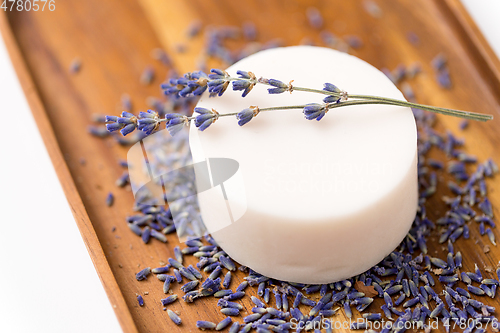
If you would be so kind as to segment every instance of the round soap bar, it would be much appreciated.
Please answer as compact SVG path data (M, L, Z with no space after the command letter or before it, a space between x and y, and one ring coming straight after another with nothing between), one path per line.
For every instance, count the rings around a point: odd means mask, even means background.
M301 110L293 110L262 112L241 128L234 117L221 117L202 133L191 123L189 139L194 162L207 162L209 173L195 170L197 178L210 181L209 189L198 193L202 219L215 240L234 260L266 276L286 281L312 284L333 282L360 274L376 264L398 246L409 230L416 213L418 197L417 170L417 134L415 121L410 108L382 105L361 105L331 109L321 121L306 120ZM331 83L352 94L378 95L404 100L403 95L384 74L369 64L353 56L326 48L306 46L268 49L243 59L226 70L230 75L236 77L236 70L251 71L258 77L272 78L287 83L292 80L294 86L322 89L324 83ZM244 98L230 87L223 96L210 98L205 92L197 106L215 110L221 114L238 112L250 106L266 107L320 103L325 95L299 91L274 95L268 94L266 85L259 84ZM229 167L220 161L232 161ZM230 175L223 178L224 168Z

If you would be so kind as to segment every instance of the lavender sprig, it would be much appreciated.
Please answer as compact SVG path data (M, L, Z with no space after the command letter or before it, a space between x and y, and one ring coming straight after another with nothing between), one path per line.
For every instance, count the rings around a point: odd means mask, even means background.
M221 114L216 111L198 107L194 109L195 115L189 117L184 115L173 113L166 114L164 119L160 119L158 113L152 110L141 112L138 117L126 111L122 112L121 117L111 116L106 116L107 130L111 132L119 130L124 136L138 129L148 135L159 129L160 123L165 122L166 128L172 136L193 120L195 125L199 130L203 131L212 125L215 121L221 117L235 116L238 121L238 125L243 126L249 122L261 112L283 110L301 109L306 119L320 121L330 109L347 106L373 104L377 104L410 107L472 120L485 121L493 119L492 115L478 113L424 105L385 97L366 95L349 94L331 83L325 83L322 90L302 87L293 86L291 81L287 84L277 79L257 78L253 72L237 71L238 77L231 77L226 71L218 69L212 69L209 75L202 72L187 73L182 78L172 79L168 83L161 86L165 94L181 97L199 96L208 89L210 96L222 96L232 82L233 91L243 91L242 97L247 96L256 84L269 85L268 94L280 94L286 92L301 91L327 95L323 100L323 103L311 103L303 105L297 105L262 108L252 106L238 112Z
M213 92L221 96L226 90L231 81L233 84L233 90L243 90L243 87L251 87L249 90L244 92L243 97L247 95L256 84L263 84L271 86L267 91L271 94L279 94L284 92L301 91L316 93L327 95L324 100L325 103L331 103L336 101L352 99L369 100L375 100L383 102L387 105L393 105L411 107L438 113L474 120L485 121L493 119L491 115L431 106L414 103L385 97L364 95L349 94L330 83L325 83L323 90L294 86L291 83L287 84L279 80L262 78L257 79L255 75L251 72L237 71L238 77L231 77L227 72L217 69L212 69L208 79L208 83L209 87L214 85ZM196 84L194 80L188 81L194 75L188 72L183 78L192 84ZM166 94L170 94L171 90L164 88Z

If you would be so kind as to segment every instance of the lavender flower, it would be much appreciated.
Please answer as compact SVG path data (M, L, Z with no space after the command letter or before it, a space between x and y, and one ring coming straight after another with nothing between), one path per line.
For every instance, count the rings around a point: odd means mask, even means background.
M324 87L323 90L336 93L341 93L342 90L340 89L336 86L330 83L324 83Z
M113 132L119 130L124 127L124 126L125 125L114 122L116 123L112 123L106 124L106 128L109 132Z
M250 120L258 114L260 110L257 106L252 106L252 107L244 109L237 114L238 124L240 126L242 126L249 122Z
M195 117L195 125L200 131L204 131L206 129L212 124L219 118L219 113L215 110L214 109L210 110L205 108L197 107L194 110L195 113L199 113L199 115Z
M325 83L324 86L323 90L326 91L340 94L343 91L336 86L330 83ZM341 98L336 96L330 95L329 95L323 99L323 102L326 103L339 103L341 99Z
M106 124L106 127L109 132L113 132L119 130L124 137L135 130L137 126L137 118L133 114L126 111L122 111L121 117L106 116L106 121L111 123Z
M208 83L208 89L211 94L214 95L222 96L222 95L226 90L229 85L229 74L226 72L222 70L218 69L211 69L211 74L208 75L208 76L210 80Z
M167 120L166 128L171 136L173 136L179 132L188 122L188 118L186 116L179 114L174 113L170 113L165 115L165 119Z
M131 113L124 111L123 111L121 115L122 116L117 119L117 123L122 124L125 126L120 131L123 136L125 136L135 130L137 126L137 118Z
M269 88L268 91L271 94L278 94L288 91L290 91L291 93L292 89L293 89L291 84L288 85L278 80L272 79L270 79L266 82L270 85L276 87L274 88Z
M237 73L241 79L242 80L237 80L232 82L233 90L237 91L244 90L242 97L244 97L252 90L256 83L256 79L255 75L251 72L247 72L239 70L238 69Z
M159 128L159 122L160 124L158 113L152 110L148 110L147 112L140 112L138 122L138 126L137 128L142 131L147 135L149 135L153 132Z
M202 94L208 87L207 82L208 84L208 75L201 71L199 71L191 74L191 76L193 80L188 83L188 86L194 87L194 89L192 92L193 95L198 96Z
M328 110L328 108L326 104L310 103L305 106L303 110L306 119L311 120L315 119L318 121L322 119Z

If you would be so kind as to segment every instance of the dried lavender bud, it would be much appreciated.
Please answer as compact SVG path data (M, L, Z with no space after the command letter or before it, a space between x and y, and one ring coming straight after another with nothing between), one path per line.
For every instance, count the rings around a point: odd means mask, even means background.
M143 229L142 234L142 236L141 236L144 243L147 244L149 242L151 234L151 231L149 227L147 226Z
M174 302L178 299L178 296L175 294L173 294L164 299L161 299L161 303L164 307L165 306Z
M199 283L199 281L191 281L181 286L181 290L186 293L190 291L191 291L196 288Z
M240 324L237 322L233 322L233 323L230 328L228 333L238 333L240 328Z
M217 291L214 295L214 297L219 298L220 298L231 295L233 293L232 290L219 290L221 291Z
M109 208L110 207L113 205L114 201L114 197L112 193L110 192L109 192L106 198L106 204Z
M183 256L179 246L176 246L174 249L174 255L177 261L182 265L183 261Z
M166 237L163 233L159 232L154 229L151 229L151 236L160 241L164 243L168 242Z
M380 313L365 313L364 315L363 313L363 318L367 319L368 320L376 321L381 320L382 316Z
M224 256L220 256L219 259L223 266L230 271L235 271L236 269L236 267L233 261L228 257Z
M220 299L217 304L218 306L225 307L234 308L239 310L243 310L243 306L241 304L234 302L228 301L224 299Z
M320 11L317 8L313 7L308 7L306 11L306 15L309 23L312 28L317 29L321 29L323 25L323 18Z
M254 107L247 108L239 112L236 117L238 121L238 126L242 126L246 124L256 116L259 112L260 111L258 107L254 106Z
M219 118L219 113L213 109L211 109L211 110L199 107L194 108L194 112L200 114L195 117L195 125L200 131L204 131L206 129L212 124Z
M199 35L201 31L203 26L201 21L199 20L194 20L192 21L191 21L186 31L186 34L188 38L193 38Z
M224 297L226 300L230 300L230 301L239 299L245 296L245 292L241 291L237 292L236 292Z
M217 266L214 270L210 275L209 278L213 280L217 278L221 273L222 271L222 267L219 265L217 265Z
M171 310L167 310L167 313L169 317L176 325L180 325L182 321L181 320L181 319L176 313Z
M223 308L222 310L221 308L221 313L228 316L238 316L240 314L238 309L234 308Z
M485 292L481 289L477 287L470 285L467 286L468 291L476 295L480 296L485 294Z
M151 271L150 267L147 267L145 268L136 274L136 277L137 281L141 281L142 280L147 279L147 277L150 273Z
M196 322L197 329L198 328L202 330L208 329L211 330L216 328L217 324L214 323L209 321L200 321L202 320Z
M305 106L303 110L304 115L307 120L311 120L315 119L318 121L322 119L328 110L326 104L310 103Z
M236 292L244 291L249 285L248 281L242 281L244 282L240 283L236 289Z
M229 272L231 271L227 272L224 278L223 283L223 287L227 289L228 289L232 278L231 272Z
M144 306L144 301L142 296L140 294L139 296L138 294L137 299L139 306L142 306L140 307Z
M292 90L291 85L288 85L278 80L273 79L269 79L268 82L268 84L276 88L269 88L268 91L269 94L279 94L287 91L291 91Z
M81 59L77 57L78 58L74 58L71 63L69 69L70 74L76 74L80 71L82 66L82 63Z
M240 79L232 82L232 86L234 91L239 91L243 90L242 97L245 97L252 90L256 83L256 79L255 75L251 72L247 72L239 70L238 69L237 74L238 74Z
M167 120L166 127L166 128L171 136L175 135L183 129L188 123L188 119L186 116L178 114L170 113L165 115L165 119Z
M359 36L355 35L348 35L343 37L345 41L351 48L356 49L360 48L363 46L363 42L361 38Z

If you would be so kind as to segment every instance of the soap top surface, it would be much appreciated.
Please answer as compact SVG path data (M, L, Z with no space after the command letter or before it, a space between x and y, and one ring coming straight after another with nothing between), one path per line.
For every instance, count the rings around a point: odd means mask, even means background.
M272 217L277 216L301 223L309 221L326 221L351 214L356 211L373 205L398 185L410 169L415 157L417 136L415 121L410 108L377 104L351 106L332 109L319 121L305 119L301 110L289 110L262 112L241 128L234 117L222 117L202 133L192 123L190 130L190 144L195 162L210 158L224 157L238 161L247 196L231 200L245 200L247 209ZM256 76L279 80L296 86L320 89L328 82L351 94L373 95L405 100L402 94L386 76L374 67L354 56L326 48L307 46L293 46L262 51L241 60L226 70L231 76L237 77L236 70L252 71ZM241 98L241 91L232 91L231 87L220 97L209 97L207 92L203 94L197 106L216 110L221 114L238 112L250 106L266 107L320 103L326 95L299 91L287 92L275 95L268 94L266 85L257 84L246 97Z

